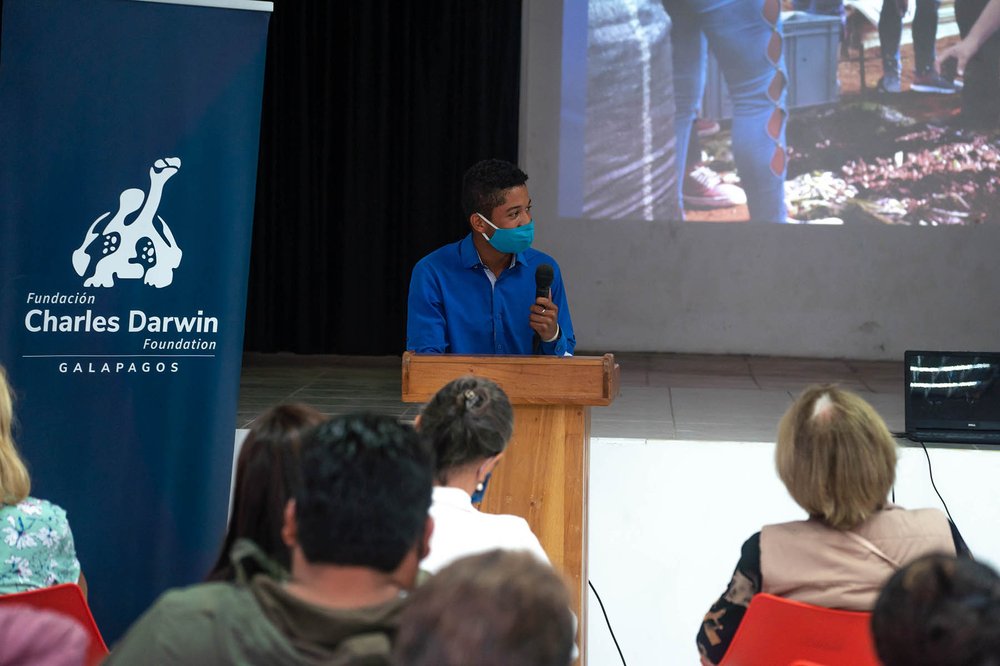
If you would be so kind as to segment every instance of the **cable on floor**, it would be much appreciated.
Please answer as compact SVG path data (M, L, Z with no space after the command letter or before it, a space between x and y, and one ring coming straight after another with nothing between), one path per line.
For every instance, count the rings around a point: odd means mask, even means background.
M612 628L606 611L603 603L597 591L592 582L588 578L588 584L597 599L604 616L605 621L621 660L623 666L627 666L623 654Z

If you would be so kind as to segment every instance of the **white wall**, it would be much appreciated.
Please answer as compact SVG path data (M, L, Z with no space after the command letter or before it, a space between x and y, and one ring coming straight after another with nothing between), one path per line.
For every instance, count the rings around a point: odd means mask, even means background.
M520 162L528 173L537 224L536 246L557 257L566 279L579 349L594 351L659 351L760 354L863 359L901 359L904 349L987 350L996 348L1000 333L995 293L1000 287L1000 222L987 227L939 228L872 226L824 227L559 219L557 202L562 1L556 0L525 0L522 73Z
M228 511L227 515L231 518L233 506L233 502L235 490L235 484L238 459L244 442L249 432L249 429L235 429L234 444L233 461L231 473L231 483L229 499Z

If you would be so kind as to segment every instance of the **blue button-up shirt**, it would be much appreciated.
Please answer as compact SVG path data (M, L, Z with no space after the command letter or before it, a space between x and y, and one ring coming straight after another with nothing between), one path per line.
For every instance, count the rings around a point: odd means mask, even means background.
M413 269L408 299L407 330L407 350L423 353L490 354L532 354L534 332L529 323L530 308L535 302L535 270L541 264L550 264L555 272L550 297L558 308L559 337L555 341L541 344L541 353L553 355L571 354L575 347L575 339L564 286L558 264L547 254L531 249L516 254L512 265L503 271L493 284L485 273L486 267L481 261L470 234L460 241L440 248L420 260Z

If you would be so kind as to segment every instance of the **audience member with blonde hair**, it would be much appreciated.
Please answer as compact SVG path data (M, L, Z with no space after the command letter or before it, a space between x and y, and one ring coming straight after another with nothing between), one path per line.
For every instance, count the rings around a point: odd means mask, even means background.
M443 569L413 593L401 617L394 652L396 666L553 666L568 666L573 658L574 619L569 609L569 596L566 586L553 569L526 552L493 550L458 560Z
M76 553L72 534L64 510L55 504L30 496L31 482L27 469L18 452L13 437L13 393L8 383L4 369L0 365L0 594L14 593L68 582L79 583L86 593L86 585Z
M879 596L872 615L872 631L878 655L884 666L995 666L1000 664L1000 576L990 567L969 559L940 555L929 555L911 563L891 577Z
M716 664L722 659L754 593L763 592L820 606L859 611L870 611L883 584L894 572L920 556L935 552L968 555L968 550L957 531L943 513L935 509L905 510L887 501L895 478L896 444L876 411L859 396L832 386L814 386L804 390L780 421L775 455L777 472L792 498L807 512L809 519L767 526L743 543L741 557L727 589L706 614L696 640L703 663Z
M436 525L431 541L430 553L420 566L424 571L434 573L457 558L497 548L528 551L547 564L548 557L526 521L519 516L482 513L473 505L481 502L492 471L500 462L513 431L513 411L507 396L500 387L489 379L467 376L452 381L439 390L422 411L416 422L416 427L433 448L436 456L436 476L431 513Z

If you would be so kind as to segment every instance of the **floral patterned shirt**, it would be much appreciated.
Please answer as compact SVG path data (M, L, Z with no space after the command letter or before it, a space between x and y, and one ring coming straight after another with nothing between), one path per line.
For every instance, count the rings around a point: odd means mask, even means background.
M73 538L65 512L62 508L47 501L29 497L16 505L0 505L0 594L13 593L68 582L76 583L80 575L80 565L76 556Z

